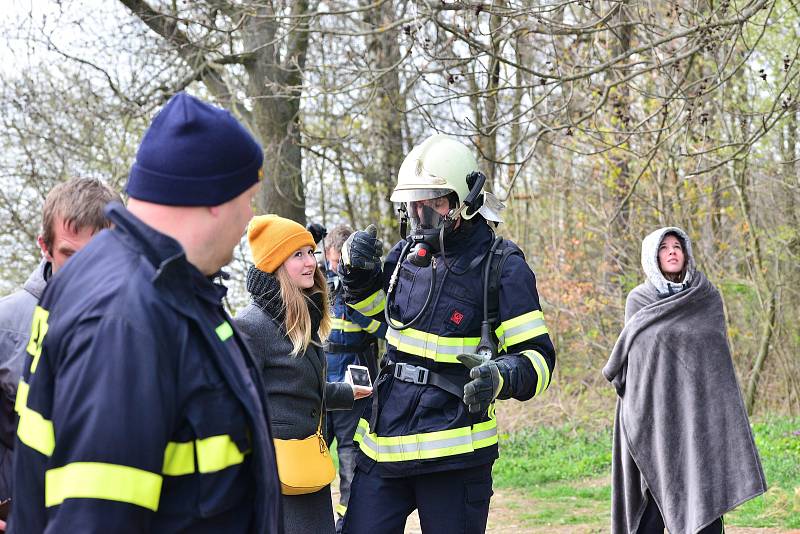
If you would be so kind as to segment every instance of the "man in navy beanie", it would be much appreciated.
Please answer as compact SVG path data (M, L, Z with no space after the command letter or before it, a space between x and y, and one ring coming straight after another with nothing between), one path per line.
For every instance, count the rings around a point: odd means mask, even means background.
M165 105L144 135L128 180L129 208L113 203L105 209L115 228L103 231L59 272L47 287L34 315L26 365L16 404L20 417L16 443L14 504L10 527L16 533L69 532L94 533L172 532L279 533L279 485L263 387L246 346L220 302L227 289L212 280L228 262L252 215L251 203L260 185L263 152L256 140L227 112L180 92Z

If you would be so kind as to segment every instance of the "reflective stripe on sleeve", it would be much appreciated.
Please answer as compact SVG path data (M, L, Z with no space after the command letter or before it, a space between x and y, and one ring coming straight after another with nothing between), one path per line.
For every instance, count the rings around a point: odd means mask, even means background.
M49 311L37 305L34 309L31 325L31 336L25 351L33 357L30 369L31 374L35 373L42 351L42 344L45 336L48 330L48 325Z
M456 358L459 354L475 352L480 341L479 337L460 338L456 337L445 337L409 328L399 331L389 327L387 331L386 338L388 344L393 346L398 350L413 355L431 359L441 363L460 363Z
M335 511L338 515L343 517L346 513L348 507L340 503L336 505L335 510Z
M437 458L469 453L481 448L492 446L498 442L496 419L492 419L471 426L426 433L388 437L382 437L369 432L367 420L361 418L353 440L359 443L361 451L376 462L392 462L418 460Z
M385 306L385 294L382 288L368 297L359 302L352 304L347 303L352 308L367 316L372 316L383 311Z
M373 334L378 331L381 325L380 321L375 320L371 320L368 326L364 328L365 331L369 333Z
M31 448L48 457L52 455L55 445L54 429L51 421L46 419L39 413L31 409L24 405L22 405L19 412L20 418L17 430L17 434L21 442ZM27 398L27 389L25 394Z
M525 350L520 353L524 355L531 361L537 374L537 383L534 396L538 395L544 391L549 387L551 379L551 375L549 367L543 355L533 350Z
M344 319L333 317L335 318L331 318L331 326L332 330L340 330L344 332L362 332L362 327L357 324Z
M536 337L548 333L544 320L543 314L541 310L535 310L502 322L496 330L496 335L499 341L498 351L503 351L516 344Z
M151 472L123 465L93 462L76 462L58 468L47 470L45 477L45 506L50 507L62 504L64 500L77 498L110 500L139 506L154 511L158 511L162 481L162 476Z
M27 399L29 391L29 385L23 380L25 379L20 379L17 390L17 396L16 394L14 409L17 414L20 415L22 410L27 404Z
M198 469L200 473L209 473L221 470L230 466L242 463L244 460L244 453L240 452L238 447L229 435L218 435L196 440L197 457Z
M170 476L180 476L195 473L195 464L194 441L187 442L169 442L165 450L163 467L162 468L162 474Z
M194 473L196 471L203 474L215 472L242 463L245 456L249 451L242 453L229 435L219 435L187 442L169 442L165 450L162 471L164 475L173 476L180 476ZM197 471L195 467L195 456L197 460Z

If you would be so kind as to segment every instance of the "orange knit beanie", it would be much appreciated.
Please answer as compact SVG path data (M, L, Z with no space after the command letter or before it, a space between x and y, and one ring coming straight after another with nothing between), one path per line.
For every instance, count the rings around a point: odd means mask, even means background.
M267 273L272 273L281 265L296 251L306 245L315 247L315 243L311 234L301 225L295 221L271 214L252 217L248 227L248 239L256 268Z

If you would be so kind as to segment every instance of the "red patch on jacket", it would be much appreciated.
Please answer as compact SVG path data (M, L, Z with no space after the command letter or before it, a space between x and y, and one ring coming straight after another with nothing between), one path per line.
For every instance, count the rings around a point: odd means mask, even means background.
M460 324L464 317L464 315L460 312L456 310L452 314L450 318L450 321L456 325L460 325Z

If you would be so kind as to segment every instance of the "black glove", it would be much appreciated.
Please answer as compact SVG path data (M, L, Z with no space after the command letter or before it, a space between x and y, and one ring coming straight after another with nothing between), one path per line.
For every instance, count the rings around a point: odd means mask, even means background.
M327 236L327 231L326 227L321 224L317 223L311 223L307 225L306 229L310 232L315 243L319 243L323 238Z
M470 413L482 413L487 411L492 402L502 393L510 374L510 370L507 363L501 360L488 360L484 357L474 354L463 354L456 357L465 365L471 368L470 373L471 381L464 386L464 394L463 401L468 407Z
M352 233L342 246L341 257L341 264L348 269L359 269L371 271L379 267L381 263L380 258L383 246L381 240L377 239L377 228L371 224L365 230Z

